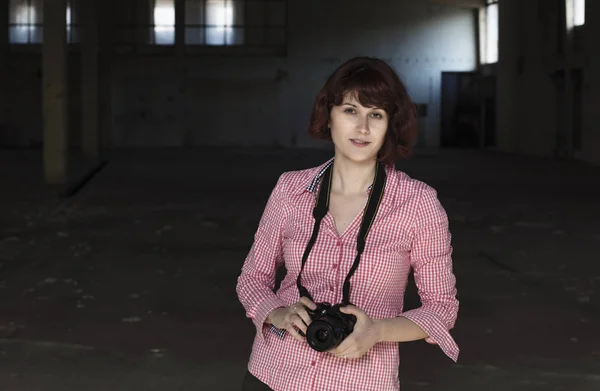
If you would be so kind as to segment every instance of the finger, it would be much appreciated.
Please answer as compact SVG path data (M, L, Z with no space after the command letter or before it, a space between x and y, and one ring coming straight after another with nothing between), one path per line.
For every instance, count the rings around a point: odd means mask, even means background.
M350 351L354 350L354 343L347 338L336 348L336 355L341 356L348 355Z
M303 337L298 333L293 325L290 325L286 330L288 331L290 335L291 335L297 340L301 342L303 342L305 341L304 337Z
M300 303L305 306L313 310L317 307L315 303L308 298L303 296L300 300Z
M345 351L343 352L336 352L335 354L331 353L335 356L339 358L346 359L348 359L352 357L352 355L350 351Z
M357 357L356 350L350 349L352 350L349 350L341 352L335 354L336 357L343 359L349 359Z
M337 356L343 351L341 350L340 349L340 345L339 345L333 349L328 350L328 354L329 353L333 355Z
M348 352L348 354L344 357L349 360L352 359L356 359L360 358L365 354L358 351L351 351L353 352Z
M433 338L429 337L428 337L424 340L428 343L433 345L437 345L437 343Z
M347 355L352 351L356 350L355 344L352 338L349 337L345 339L336 347L328 352L339 357L344 357L342 356Z
M297 314L301 312L301 310L305 309L305 304L300 301L289 307L292 312Z
M306 326L310 325L311 321L312 321L310 316L306 310L307 309L301 308L303 309L300 309L296 312Z
M357 307L353 305L347 305L349 306L342 307L340 310L344 313L348 314L352 314L358 317L364 314L364 312Z
M306 334L307 326L299 315L296 315L291 318L291 323L305 334Z

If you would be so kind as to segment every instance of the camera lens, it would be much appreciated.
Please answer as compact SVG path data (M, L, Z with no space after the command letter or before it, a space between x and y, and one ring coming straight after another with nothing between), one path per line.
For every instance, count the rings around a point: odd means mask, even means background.
M316 339L321 343L322 343L326 342L329 337L329 330L325 329L321 329L317 331L316 335Z
M328 350L334 347L338 342L336 336L335 330L333 329L332 325L327 322L321 321L313 321L309 326L307 330L306 337L307 341L312 348L317 351L323 352Z

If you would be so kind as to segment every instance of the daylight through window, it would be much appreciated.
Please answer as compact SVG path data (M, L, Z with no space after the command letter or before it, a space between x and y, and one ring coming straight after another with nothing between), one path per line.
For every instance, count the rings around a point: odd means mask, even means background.
M499 29L499 23L498 0L486 0L486 6L480 12L480 39L481 45L480 49L481 55L481 62L484 64L494 63L498 62L498 51Z
M585 0L573 0L573 25L576 26L580 26L585 24Z
M191 45L226 46L283 46L286 41L286 0L186 0L185 7L185 43Z
M41 44L43 41L43 0L10 0L9 7L9 43L14 44ZM78 27L76 22L77 16L77 12L74 8L75 2L71 0L67 2L66 19L66 25L67 41L70 43L78 42Z
M173 45L175 42L175 7L174 0L156 0L155 2L153 15L154 23L154 43L160 45Z

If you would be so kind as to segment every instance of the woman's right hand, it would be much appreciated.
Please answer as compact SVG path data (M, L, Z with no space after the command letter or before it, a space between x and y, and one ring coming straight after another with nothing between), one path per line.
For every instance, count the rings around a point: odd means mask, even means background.
M305 307L307 307L313 310L316 309L316 304L306 297L302 297L297 303L287 307L278 308L272 311L267 318L267 323L271 324L279 329L285 330L291 334L296 339L301 342L305 341L305 337L300 335L297 330L302 331L304 335L306 335L306 331L311 322L311 319Z

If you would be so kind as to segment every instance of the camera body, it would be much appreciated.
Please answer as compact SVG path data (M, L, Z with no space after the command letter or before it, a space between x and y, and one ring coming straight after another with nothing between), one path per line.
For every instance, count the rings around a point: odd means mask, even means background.
M332 305L326 302L321 303L314 303L318 306L314 311L307 307L306 309L311 319L311 324L307 327L306 338L309 345L315 350L321 352L327 351L336 347L349 335L353 332L357 320L355 315L349 314L345 314L339 310L346 305L340 304Z

